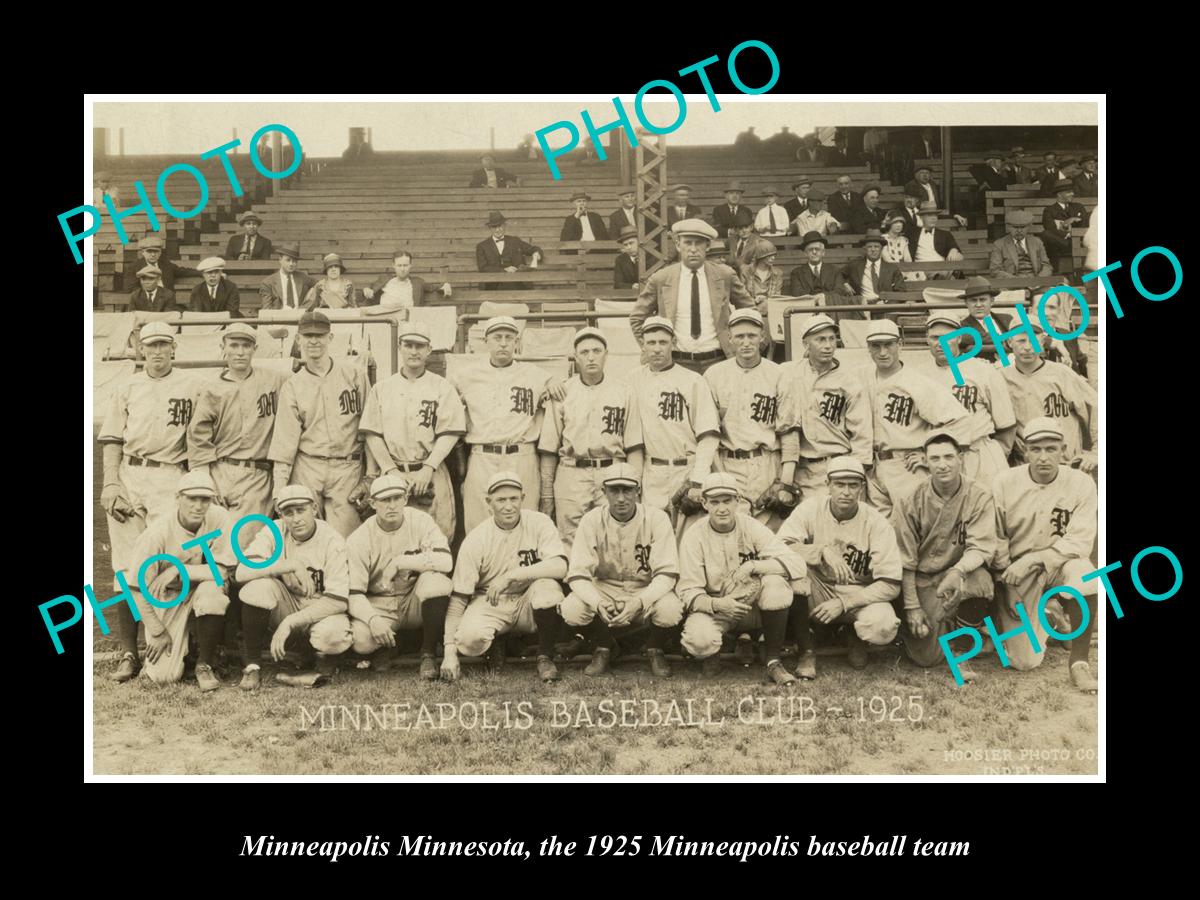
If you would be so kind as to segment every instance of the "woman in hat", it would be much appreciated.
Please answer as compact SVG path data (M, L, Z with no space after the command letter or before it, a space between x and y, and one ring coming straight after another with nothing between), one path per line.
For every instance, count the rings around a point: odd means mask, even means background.
M741 277L748 291L757 303L760 298L783 296L784 273L782 269L774 265L777 250L772 242L760 238L754 249L754 259L752 263L741 268Z
M912 258L909 242L904 233L906 224L903 214L892 214L885 220L883 232L885 239L885 244L882 249L881 258L886 261L894 263L911 262ZM910 281L925 280L925 273L918 271L905 271L901 273L905 279Z
M324 255L323 264L325 276L312 287L306 296L304 303L306 309L326 308L335 309L354 308L358 306L356 290L351 280L342 277L346 269L341 258L336 252Z

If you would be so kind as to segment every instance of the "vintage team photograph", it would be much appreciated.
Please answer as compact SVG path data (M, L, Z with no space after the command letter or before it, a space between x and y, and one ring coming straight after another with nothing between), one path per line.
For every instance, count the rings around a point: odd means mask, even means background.
M92 98L90 118L92 194L64 225L91 303L90 564L97 615L90 613L90 776L1097 776L1103 598L1096 578L1101 508L1098 297L1089 273L1100 267L1100 101L808 103L796 97L688 96L684 107L663 91L627 108L629 126L590 136L580 111L602 124L617 117L612 103L551 98L178 102Z

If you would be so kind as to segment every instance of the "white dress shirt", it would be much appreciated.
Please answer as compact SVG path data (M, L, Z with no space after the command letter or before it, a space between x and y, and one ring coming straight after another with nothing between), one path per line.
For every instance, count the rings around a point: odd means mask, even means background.
M864 300L878 300L879 296L877 292L879 285L879 269L880 261L865 260L864 262L861 281L862 287L860 295ZM874 276L875 290L871 289L872 278L868 273L872 270L874 266Z
M410 308L414 305L413 292L413 284L410 278L402 281L398 278L394 277L385 284L380 297L380 305L385 307L404 308Z
M290 276L281 270L279 271L281 286L280 292L281 304L281 308L298 308L304 300L299 295L299 288L295 281L294 273ZM292 299L293 301L290 307L287 301L288 295L288 280L290 277L292 281Z
M585 214L579 217L582 233L580 239L584 241L594 241L596 240L590 224L590 220L589 215Z
M498 184L495 170L485 170L487 181L487 186L490 188L497 188Z
M923 185L922 186L925 191L928 200L936 203L936 197L934 191L932 181Z
M944 261L944 257L935 251L933 230L922 228L918 240L915 261Z
M701 318L699 339L692 339L691 299L692 271L681 264L675 316L676 342L680 351L690 353L701 353L719 349L721 345L718 338L710 300L707 279L703 265L698 271L700 318Z
M759 235L776 236L786 235L789 222L789 217L787 211L783 206L776 203L765 206L757 213L755 220L755 230ZM773 232L770 227L771 212L774 213L776 228Z

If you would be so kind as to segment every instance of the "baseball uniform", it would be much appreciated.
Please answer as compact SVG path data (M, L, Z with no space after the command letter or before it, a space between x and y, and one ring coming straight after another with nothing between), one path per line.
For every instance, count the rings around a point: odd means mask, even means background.
M995 560L995 569L1000 572L1029 553L1038 552L1045 560L1045 567L1036 567L1016 586L1000 583L1000 601L997 605L996 626L1003 633L1022 625L1016 611L1016 603L1021 601L1042 649L1036 652L1025 635L1017 635L1005 642L1004 646L1013 667L1021 670L1035 667L1041 663L1048 636L1037 614L1037 603L1046 589L1060 585L1073 587L1086 597L1096 597L1098 578L1084 583L1081 578L1095 569L1089 559L1097 534L1097 485L1086 473L1061 465L1054 480L1048 484L1039 484L1031 477L1028 464L1003 472L993 484L999 544ZM1077 600L1067 597L1063 605L1077 606Z
M602 482L615 462L626 459L627 452L642 446L640 418L630 422L628 416L631 405L630 389L626 381L607 374L598 385L585 385L577 374L566 381L564 401L547 400L538 445L538 451L558 455L559 461L555 472L554 493L556 521L566 547L570 550L579 521L587 511L601 504L604 499Z
M648 506L667 511L674 493L688 480L701 481L706 472L693 473L697 443L704 435L720 435L720 417L708 383L702 376L676 363L658 372L643 364L631 377L633 405L629 415L630 420L638 416L645 456L642 484L642 500Z
M929 475L925 468L909 471L905 460L912 455L924 460L923 443L935 427L944 428L962 444L969 444L966 433L967 413L946 388L910 366L903 366L887 377L881 377L874 365L863 369L873 412L875 465L867 484L869 501L886 517L900 498L909 494Z
M782 366L763 358L752 368L743 368L736 357L716 364L706 370L704 377L712 392L721 421L721 435L715 469L735 476L740 494L738 512L752 515L751 503L759 497L780 477L780 443L777 429L782 429L782 420L779 414ZM765 525L774 516L770 510L753 513Z
M622 604L641 603L635 596L660 575L679 578L679 565L674 531L670 519L664 511L638 503L633 518L626 522L618 522L605 504L590 510L581 519L571 553L567 580L568 586L580 580L590 582L602 597ZM676 627L682 619L683 608L677 593L669 591L632 617L630 624L639 624L646 621L664 628ZM597 609L576 593L570 593L562 604L562 618L568 626L579 628L588 626L596 616Z
M934 367L933 380L949 388L953 395L968 413L968 420L963 424L965 443L963 476L989 489L996 476L1008 469L1007 455L1000 444L991 435L1015 425L1016 421L1008 386L995 367L977 359L969 359L958 365L963 384L958 384L949 365Z
M1097 448L1098 407L1096 391L1087 381L1069 367L1063 364L1042 360L1037 368L1029 374L1022 373L1013 361L999 370L1008 385L1020 437L1025 424L1037 417L1044 416L1054 419L1063 432L1064 438L1063 462L1068 464L1083 451L1083 431L1089 432L1091 450Z
M988 568L998 548L995 506L989 491L977 482L964 478L954 496L942 498L934 489L930 478L896 505L891 520L896 533L904 575L903 594L904 609L922 608L930 628L930 635L920 639L905 625L900 631L910 657L920 666L933 666L944 659L938 637L964 624L978 625L994 593L993 581ZM950 569L956 566L961 574L965 567L958 565L969 552L967 564L974 567L964 575L964 585L959 597L946 603L937 596L937 588ZM958 613L964 607L970 610L969 621L965 621Z
M465 435L466 417L461 398L449 381L426 370L419 379L411 380L399 372L378 382L370 391L359 425L360 432L381 436L395 465L404 473L416 471L429 455L438 438L444 435ZM456 521L455 504L451 480L444 461L436 468L432 483L433 497L428 511L447 538L454 536ZM409 498L409 507L426 505L426 497Z
M307 570L313 587L312 592L302 592L300 584L291 573L278 577L264 577L251 580L241 585L239 597L243 604L270 610L269 627L274 631L286 618L295 630L307 630L310 644L317 652L335 656L350 648L354 639L345 614L349 592L349 567L346 541L331 523L318 519L314 533L304 542L297 541L287 530L282 520L275 522L285 539L281 560L300 560ZM276 549L272 530L263 527L243 554L247 559L258 562L269 560Z
M118 471L122 495L136 512L122 523L107 515L114 573L124 571L129 575L129 567L138 565L143 558L133 555L134 545L142 531L159 518L174 513L176 484L183 473L187 454L187 428L195 407L195 378L179 370L173 369L161 378L152 378L144 370L131 374L121 381L113 392L98 438L99 444L113 443L122 445L123 457Z
M534 609L555 609L562 604L563 594L558 582L550 579L539 579L527 584L518 584L493 607L486 598L488 586L494 578L512 569L532 565L557 557L568 558L553 520L536 510L522 509L519 521L512 529L501 529L490 516L469 532L460 547L454 570L452 596L446 619L445 644L455 643L459 655L478 656L487 652L496 636L508 633L531 634L536 632Z
M493 475L510 468L519 475L525 492L522 507L536 511L540 497L540 475L535 445L540 434L546 385L551 375L535 364L516 362L500 367L488 363L464 366L453 374L452 381L465 405L467 422L465 440L470 452L463 488L464 527L469 532L490 516L485 500L486 488Z
M364 473L362 438L359 434L360 416L370 388L366 369L328 358L328 370L319 376L304 365L284 383L279 392L279 405L268 455L271 460L292 465L289 483L307 486L317 497L318 511L344 538L360 525L360 518L347 496L360 484Z
M900 592L902 565L895 531L886 518L874 508L860 501L853 517L840 522L832 513L829 496L819 496L803 501L780 528L778 537L804 559L811 588L809 609L829 599L839 599L846 611L833 623L853 623L856 635L862 640L874 644L888 644L895 638L900 623L891 602ZM826 547L833 547L855 574L852 584L837 584L820 556Z
M680 642L692 657L704 659L719 653L724 634L762 628L762 612L778 610L785 613L792 604L794 589L800 587L807 570L806 563L771 530L751 517L737 513L733 530L722 534L712 528L708 516L703 517L683 535L679 550L681 575L678 585L679 598L688 611ZM730 577L745 561L777 558L783 565L786 575L757 575L740 585L731 582ZM711 605L712 598L734 596L751 605L751 611L737 620L715 613Z
M197 545L183 551L182 545L219 528L220 536L208 545L214 561L222 570L224 585L219 587L214 581L190 582L188 597L166 610L152 606L133 580L138 572L131 572L130 585L142 619L146 623L157 621L162 629L147 626L149 633L165 629L170 637L170 648L152 662L147 656L142 670L154 683L172 683L182 680L185 657L189 648L188 622L191 616L224 616L229 603L227 592L230 572L238 564L228 540L234 520L221 506L211 504L201 524L193 533L180 524L175 506L171 514L162 516L149 523L133 546L133 558L142 561L163 553L173 555L185 565L205 566L206 562L202 547ZM144 581L148 589L161 572L178 569L165 560L157 560L145 568ZM177 581L154 597L161 604L179 597L181 582Z
M224 503L237 519L250 514L269 515L272 510L272 465L267 456L278 406L279 391L287 376L277 371L252 368L247 378L238 380L228 369L201 383L197 395L196 407L187 430L188 466L193 469L206 465ZM242 530L239 540L248 541L258 529Z

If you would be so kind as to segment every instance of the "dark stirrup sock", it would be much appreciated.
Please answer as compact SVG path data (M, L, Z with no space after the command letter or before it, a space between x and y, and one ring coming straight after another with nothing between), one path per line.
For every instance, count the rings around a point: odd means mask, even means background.
M428 599L421 603L420 609L422 620L422 640L421 651L422 655L436 655L436 650L443 640L445 627L445 621L449 600L449 596L443 596Z
M612 649L615 645L615 640L612 634L610 626L597 613L587 630L595 643L596 647L604 649Z
M260 664L261 657L265 642L271 610L242 603L242 625L245 654L243 665Z
M540 656L554 657L556 643L560 629L561 619L556 608L534 609L533 613L538 633L538 652Z
M646 648L660 650L664 648L671 632L670 628L659 626L650 622Z
M1071 640L1069 655L1069 662L1074 663L1079 661L1087 662L1090 656L1091 638L1096 626L1096 608L1095 597L1086 597L1089 613L1087 626L1081 634ZM1077 599L1072 599L1065 602L1067 614L1072 627L1071 632L1078 630L1082 621L1084 613Z
M225 621L223 615L205 615L196 617L196 628L198 643L198 662L212 666L215 656L216 650L224 634Z
M789 609L759 611L763 627L765 657L767 661L779 660L787 631Z

